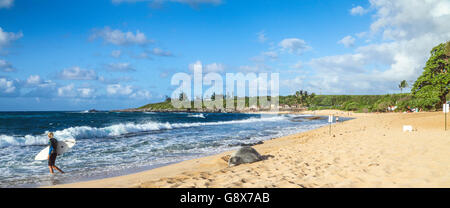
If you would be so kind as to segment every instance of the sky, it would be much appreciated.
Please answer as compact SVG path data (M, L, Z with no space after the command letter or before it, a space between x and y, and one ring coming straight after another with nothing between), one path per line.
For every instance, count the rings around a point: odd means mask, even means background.
M176 87L171 85L171 77L177 72L192 73L192 64L201 64L204 72L229 73L279 73L280 95L289 95L301 89L318 94L376 94L399 93L398 85L402 79L412 83L421 73L432 48L438 44L450 40L450 0L350 0L346 1L306 0L100 0L93 1L83 0L0 0L0 111L78 110L95 109L106 110L136 107L149 103L162 101L166 95L170 96Z

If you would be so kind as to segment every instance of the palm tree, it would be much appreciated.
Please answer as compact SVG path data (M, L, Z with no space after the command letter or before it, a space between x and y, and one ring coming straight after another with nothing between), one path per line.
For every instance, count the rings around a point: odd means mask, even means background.
M403 80L403 82L402 80L398 86L400 89L402 94L402 89L405 88L409 87L408 86L408 84L406 80Z
M310 96L306 90L300 90L295 92L295 98L296 96L295 103L297 104L306 105L304 104L308 105L308 102L311 96L311 94ZM314 96L316 95L313 92Z

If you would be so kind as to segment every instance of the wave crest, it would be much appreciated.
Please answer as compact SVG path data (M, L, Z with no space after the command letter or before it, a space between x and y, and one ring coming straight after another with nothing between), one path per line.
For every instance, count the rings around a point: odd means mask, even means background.
M137 124L132 122L128 123L122 123L100 128L85 126L72 127L57 131L54 132L55 137L59 140L76 139L102 138L109 137L115 137L132 133L162 130L167 130L177 128L183 128L216 125L222 125L242 123L276 121L286 119L286 117L279 116L275 117L253 118L248 119L227 121L211 122L181 123L175 123L171 124L169 123L149 122ZM43 133L45 134L39 135L13 136L7 135L0 135L0 147L15 146L44 145L48 143L47 132Z

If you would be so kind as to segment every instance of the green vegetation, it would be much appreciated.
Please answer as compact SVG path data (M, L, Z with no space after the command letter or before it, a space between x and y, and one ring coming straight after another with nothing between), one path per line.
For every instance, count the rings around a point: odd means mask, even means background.
M282 96L279 97L279 101L280 105L287 105L291 106L298 105L305 107L308 107L313 101L316 96L316 94L314 93L309 94L307 91L299 90L300 91L296 91L294 95Z
M389 105L390 106L397 106L396 111L406 111L410 108L420 108L423 110L438 110L441 108L422 108L419 104L420 99L414 97L408 93L403 93L399 94L377 95L316 95L303 103L294 95L282 96L279 97L279 102L280 106L287 105L292 106L296 106L298 105L306 107L310 110L336 109L340 110L363 112L386 112ZM150 108L154 110L166 110L175 109L172 105L169 99L163 102L150 104L141 107L138 109L146 109ZM245 98L246 107L249 107L249 98ZM446 98L450 100L450 95ZM191 103L193 107L193 102L191 102Z
M440 44L431 50L431 56L427 62L423 72L421 76L415 82L411 91L415 98L416 105L420 106L424 108L437 108L442 107L442 104L446 102L446 97L449 93L450 87L450 60L449 62L450 54L450 41L445 43Z
M171 100L166 100L166 101L158 103L154 103L148 104L144 106L137 108L140 109L146 109L150 108L154 110L162 110L171 109L175 109L172 105L170 101Z
M350 111L367 112L385 112L389 106L398 106L397 110L401 110L402 111L407 110L409 103L405 102L411 100L411 96L407 93L402 93L400 94L376 95L317 95L313 100L309 108L311 110L334 109ZM409 107L415 107L414 105Z
M408 106L416 107L410 103L412 97L409 93L386 95L315 95L312 93L309 97L303 97L294 95L282 96L279 97L279 102L280 106L285 106L283 105L307 107L311 110L330 109L334 109L365 112L382 112L386 111L388 106L392 106L397 105L399 110L406 110ZM150 108L154 110L159 110L176 109L171 105L170 98L163 102L150 104L140 107L140 109L145 109ZM249 107L249 97L246 97L244 106ZM193 106L193 102L191 102L191 106ZM236 99L235 104L236 106Z

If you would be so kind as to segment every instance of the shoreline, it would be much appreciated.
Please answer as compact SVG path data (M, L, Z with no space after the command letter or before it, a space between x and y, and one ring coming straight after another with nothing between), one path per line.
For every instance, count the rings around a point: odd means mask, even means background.
M229 155L236 150L228 150L228 151L213 153L195 158L173 162L165 164L161 164L157 165L139 168L141 170L118 171L112 174L107 174L111 176L102 177L98 176L83 178L79 179L81 180L69 181L66 183L51 185L41 185L29 186L32 188L65 187L67 186L72 188L71 184L77 186L76 184L83 183L87 183L101 180L105 180L132 175L154 170L156 169L179 164L187 161L216 156L221 155L222 158L226 155ZM318 115L314 116L313 114L306 114L302 112L296 111L281 111L277 112L267 111L259 111L257 112L221 112L224 113L253 114L291 114L306 115L310 115L312 119L316 119L319 116L325 116L323 115ZM254 147L252 146L263 144L268 141L280 138L282 137L275 137L270 139L250 144L248 145ZM130 111L124 110L126 111L114 111L117 112L150 112L148 111ZM179 111L185 113L207 113L205 112L197 112ZM154 112L171 113L168 111L151 111ZM208 112L211 113L221 113L219 112ZM312 130L308 130L304 132L311 131ZM299 134L298 132L293 134ZM299 133L304 133L303 131ZM290 134L286 136L291 136Z
M442 113L432 112L407 114L399 113L386 113L382 114L368 113L352 113L333 110L324 110L320 111L305 111L300 114L325 115L334 114L339 116L357 118L345 122L333 124L331 136L328 132L328 126L287 136L264 141L264 143L253 146L261 155L270 156L266 160L232 167L228 167L226 161L221 158L229 155L234 151L228 151L213 155L185 161L137 173L109 178L50 186L55 188L82 187L198 187L351 187L450 187L450 177L447 173L450 168L450 158L448 154L450 150L450 131L444 132L443 127L439 131L437 118L443 117ZM412 132L401 132L401 124L406 125L412 125L416 130Z

